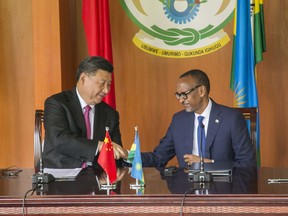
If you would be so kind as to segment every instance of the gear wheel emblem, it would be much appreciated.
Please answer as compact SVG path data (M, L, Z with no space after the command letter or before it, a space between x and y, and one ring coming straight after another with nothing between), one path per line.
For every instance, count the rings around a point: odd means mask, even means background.
M177 0L165 0L163 4L164 4L164 7L163 8L165 12L165 14L168 18L168 19L177 24L182 24L182 23L186 24L186 22L189 22L194 19L194 18L197 14L199 10L200 5L200 1L198 0L185 0L187 1L187 5L185 9L186 10L179 11L175 8L175 4L177 4Z

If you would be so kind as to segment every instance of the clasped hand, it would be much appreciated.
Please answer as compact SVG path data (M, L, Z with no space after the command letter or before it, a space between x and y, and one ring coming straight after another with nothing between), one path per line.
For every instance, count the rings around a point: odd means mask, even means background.
M195 162L200 162L200 156L195 155L191 154L186 154L183 156L185 163L188 163L186 164L190 165ZM204 162L212 163L213 161L213 160L205 158L204 157Z
M114 153L114 158L117 160L122 159L120 158L127 159L128 155L128 154L127 150L123 149L120 145L114 142L112 142L113 149ZM104 142L100 141L99 140L98 145L99 149L98 147L99 152L101 151L103 144L103 143Z

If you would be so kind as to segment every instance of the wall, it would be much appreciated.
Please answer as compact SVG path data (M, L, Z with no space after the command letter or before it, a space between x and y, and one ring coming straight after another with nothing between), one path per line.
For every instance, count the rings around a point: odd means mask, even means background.
M0 70L1 78L1 95L0 106L1 110L0 137L0 167L18 166L19 167L33 167L33 140L34 118L35 109L43 109L44 100L50 95L67 88L71 88L75 82L74 73L77 64L76 60L77 38L75 23L76 23L76 6L75 1L43 0L0 0L0 51L1 55L0 62L2 66Z
M260 64L258 70L259 100L260 104L261 146L262 154L261 152L262 164L264 166L288 166L288 135L287 131L288 125L288 85L287 87L288 71L287 61L288 55L287 45L288 43L288 15L286 11L288 7L288 1L282 0L276 0L272 1L265 1L265 17L266 31L267 51L264 56L265 61Z
M25 0L19 1L0 0L0 46L0 96L0 167L17 166L31 166L32 159L30 160L33 150L32 141L33 143L33 129L34 95L33 55L32 26L32 16L31 1Z

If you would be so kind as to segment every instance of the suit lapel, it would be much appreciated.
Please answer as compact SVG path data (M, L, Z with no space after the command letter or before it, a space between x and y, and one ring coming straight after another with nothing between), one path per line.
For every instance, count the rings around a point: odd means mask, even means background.
M94 126L94 139L101 140L103 140L105 135L104 133L103 135L103 131L105 131L105 127L109 125L105 125L106 113L104 107L101 102L100 104L95 105ZM104 129L103 127L104 125Z
M72 94L68 95L68 103L70 103L72 104L68 107L71 107L71 111L79 128L81 128L81 129L85 135L86 137L86 129L84 117L80 102L77 95L76 90L76 88L75 87L72 91Z
M189 142L191 139L192 144L192 146L190 142L186 143L187 144L186 148L190 150L187 152L191 152L192 154L194 144L193 140L194 134L194 126L195 118L195 114L193 111L193 115L189 115L189 118L186 119L190 122L187 125L187 127L190 129L188 130L192 132L188 133L189 135L189 140L188 138Z
M220 115L221 111L215 102L212 102L212 106L210 115L209 120L208 132L206 133L208 134L206 138L206 145L208 149L210 148L216 135L222 120L222 118Z

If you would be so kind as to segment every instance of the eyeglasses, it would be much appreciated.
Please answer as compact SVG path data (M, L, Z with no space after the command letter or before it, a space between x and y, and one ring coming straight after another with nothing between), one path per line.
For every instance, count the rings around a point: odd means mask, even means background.
M181 93L176 92L175 95L178 100L181 98L185 100L188 98L188 94L189 94L195 90L202 85L198 85L189 90L185 92L181 92Z

